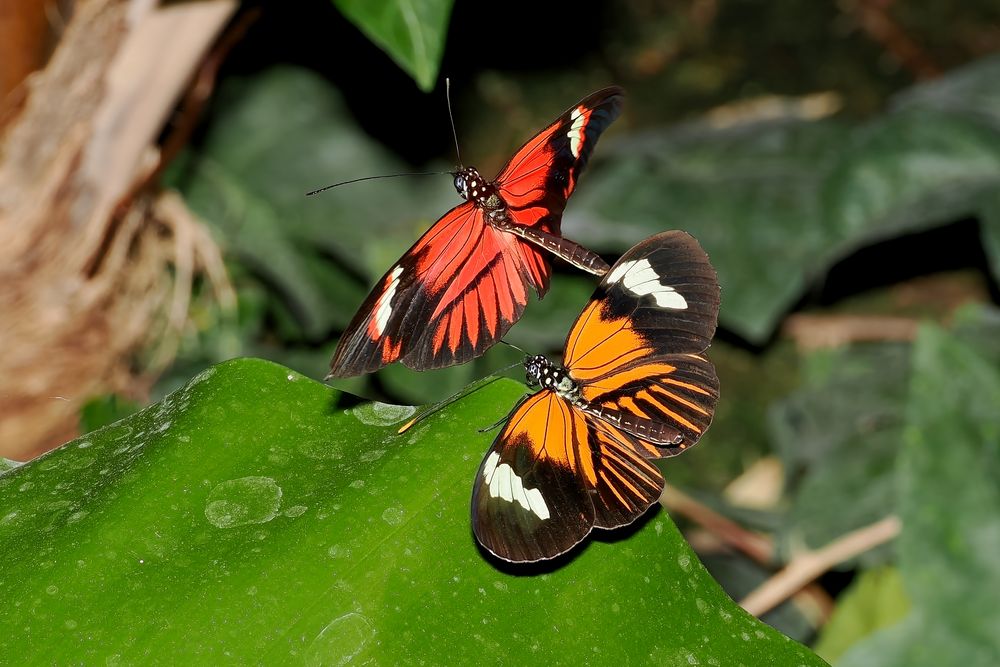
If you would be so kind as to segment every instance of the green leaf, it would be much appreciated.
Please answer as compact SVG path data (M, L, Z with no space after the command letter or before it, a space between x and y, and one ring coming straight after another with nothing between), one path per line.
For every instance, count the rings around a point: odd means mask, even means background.
M891 566L862 571L847 590L838 598L837 605L827 624L823 627L815 647L816 652L831 663L839 659L849 647L880 629L894 625L907 615L910 607L898 569Z
M898 489L897 458L907 424L908 386L911 377L912 345L899 343L858 344L840 349L815 351L803 359L804 385L772 406L769 415L771 438L785 466L790 507L782 533L783 544L818 548L855 529L862 528L897 510ZM989 358L989 364L1000 365L1000 310L973 306L957 311L954 336ZM867 566L885 563L893 555L894 545L886 544L859 556L857 561ZM851 498L849 503L831 502L831 498Z
M874 241L981 213L982 198L1000 189L1000 127L994 115L969 113L930 101L915 90L896 109L860 126L832 120L810 121L792 115L722 127L712 119L667 130L650 132L604 147L568 210L563 226L588 247L621 251L652 233L671 228L683 228L700 239L718 271L723 290L720 323L757 344L767 340L781 316L830 265L861 246ZM1000 79L989 66L950 74L963 80L963 90L976 89L979 100L1000 97Z
M80 414L80 432L87 433L121 419L139 410L139 404L114 394L90 399L82 408Z
M212 367L161 402L0 477L0 654L46 663L140 663L155 659L176 663L357 664L441 663L572 664L617 661L662 664L717 664L822 665L821 659L740 610L711 578L662 510L626 531L594 539L568 561L538 570L494 566L477 550L468 522L472 479L493 435L476 431L504 415L524 389L518 382L496 382L422 421L401 437L395 431L413 408L368 403L347 407L350 398L277 365L247 358Z
M804 359L805 385L772 406L769 416L772 438L785 467L791 504L782 542L818 548L851 531L873 523L893 511L896 493L896 460L902 436L911 347L907 344L888 343L814 352ZM892 554L891 544L860 555L860 561L867 565L884 563ZM831 498L851 498L849 503L831 502Z
M453 0L333 0L338 9L375 43L388 53L398 65L412 76L424 91L431 91L436 80L443 52Z
M895 97L894 102L897 108L918 108L933 109L951 114L961 115L993 126L1000 131L1000 87L990 84L1000 78L1000 57L994 56L982 59L950 72L945 76L921 84Z
M688 464L674 472L671 479L675 486L684 486L691 490L722 492L734 479L744 473L752 462L771 454L773 447L768 429L768 407L798 384L797 353L789 342L784 342L771 346L763 352L752 352L716 338L707 354L716 368L724 398L718 403L711 427L697 446L685 454Z
M741 554L727 553L704 554L702 560L707 569L733 599L742 599L773 576L773 570L759 565ZM796 640L805 641L815 635L815 628L808 617L798 609L794 600L786 600L762 616L761 620Z
M1000 132L1000 86L983 85L983 83L1000 79L1000 58L994 57L981 60L939 79L919 86L910 92L899 96L897 101L900 108L913 107L932 108L946 113L965 116L979 123L987 124ZM994 189L983 193L976 206L980 221L983 244L990 262L994 280L1000 280L1000 195Z
M990 268L994 281L1000 281L1000 192L986 193L980 200L980 231L985 252L990 264Z
M974 667L1000 664L1000 608L996 603L996 591L1000 589L1000 566L995 555L1000 551L1000 394L1000 372L987 359L939 329L924 326L915 345L913 371L908 404L906 437L899 464L899 510L903 525L898 547L900 569L914 611L896 627L878 633L848 651L840 665L912 666L954 664Z

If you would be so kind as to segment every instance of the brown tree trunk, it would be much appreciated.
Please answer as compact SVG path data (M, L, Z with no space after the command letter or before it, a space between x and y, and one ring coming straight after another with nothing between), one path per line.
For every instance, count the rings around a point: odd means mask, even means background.
M209 0L158 5L150 0L80 0L47 66L23 82L23 102L0 132L0 320L0 455L23 460L73 437L81 405L92 396L134 390L137 373L135 352L163 333L167 306L176 285L169 269L178 256L190 257L194 238L203 256L207 236L189 216L168 214L177 207L176 198L166 207L155 190L134 188L159 164L156 140L201 59L235 9L235 0Z

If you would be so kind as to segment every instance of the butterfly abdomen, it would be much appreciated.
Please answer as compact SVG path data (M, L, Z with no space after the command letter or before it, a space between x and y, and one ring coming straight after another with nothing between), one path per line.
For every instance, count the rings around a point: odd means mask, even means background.
M593 274L601 276L607 273L610 267L599 255L566 238L549 233L538 227L530 227L517 225L510 222L509 217L500 216L498 220L491 220L494 227L501 231L509 232L521 237L561 258L568 263Z

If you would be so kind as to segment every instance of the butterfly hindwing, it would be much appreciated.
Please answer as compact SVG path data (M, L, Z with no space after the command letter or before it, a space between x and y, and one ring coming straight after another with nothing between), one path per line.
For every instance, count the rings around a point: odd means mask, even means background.
M603 529L612 529L632 523L658 500L663 490L664 480L658 468L650 462L642 450L643 444L633 437L604 421L588 415L588 446L591 452L595 452L595 480L591 497L595 512L594 526Z
M713 364L702 354L670 354L646 359L582 385L582 395L590 405L622 414L625 421L631 419L638 427L630 427L623 423L618 426L646 443L642 450L648 458L661 458L678 454L697 442L710 425L719 395L719 383Z

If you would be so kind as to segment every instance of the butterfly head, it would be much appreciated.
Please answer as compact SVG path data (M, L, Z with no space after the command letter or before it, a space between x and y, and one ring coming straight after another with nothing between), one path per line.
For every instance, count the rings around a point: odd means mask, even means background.
M575 403L580 397L580 387L570 376L566 369L551 362L542 355L534 355L525 360L526 377L527 383L531 386L540 386L544 389L549 389L556 392L560 396Z
M490 209L498 208L502 203L497 194L495 187L484 179L474 167L468 167L454 173L454 186L459 195L466 201L470 201L480 207Z
M478 171L473 167L466 167L454 173L454 186L459 195L465 200L475 200L481 193L484 182Z
M468 181L466 177L465 170L454 173L454 186L459 195L465 200L469 199Z

